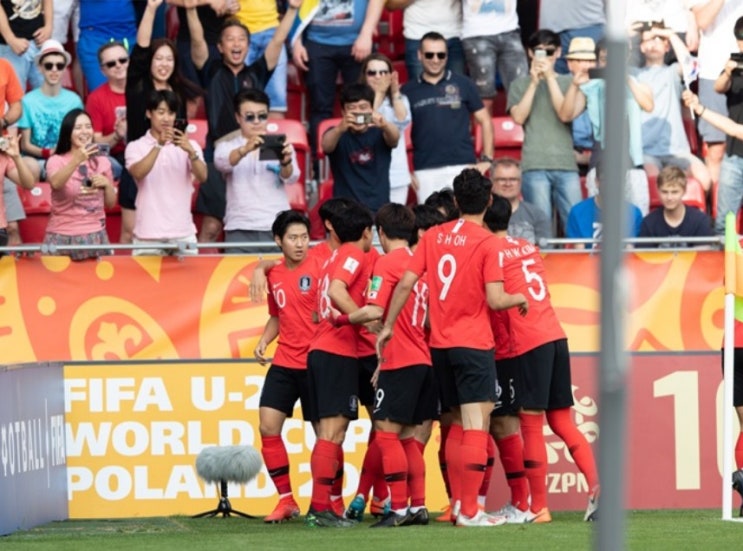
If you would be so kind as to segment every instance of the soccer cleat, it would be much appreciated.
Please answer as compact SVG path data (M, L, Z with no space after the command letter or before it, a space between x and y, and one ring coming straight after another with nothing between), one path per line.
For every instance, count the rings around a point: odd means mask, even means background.
M452 508L451 514L450 521L453 525L456 525L456 522L459 515L460 514L461 504L460 500L457 500L454 504ZM478 512L485 512L481 509L478 509Z
M552 520L552 518L549 510L546 506L536 513L531 513L535 516L531 522L536 524L543 523L550 523Z
M584 521L589 522L593 522L598 520L598 513L600 488L597 484L593 489L589 497L585 515L584 516ZM741 474L742 479L743 478L743 474Z
M363 520L365 507L366 505L364 498L360 495L357 495L352 501L349 506L345 513L345 518L360 522Z
M442 513L435 519L438 522L451 522L451 518L452 508L451 504L446 506Z
M505 517L491 515L480 510L471 518L461 513L457 515L456 524L457 527L492 527L504 525L507 521Z
M375 523L370 526L371 528L384 527L399 527L408 525L410 517L408 512L402 515L398 514L393 511L390 511L382 517L379 521Z
M348 528L353 527L356 523L338 516L331 510L316 511L310 509L305 518L305 525L312 528L321 527Z
M335 499L331 498L330 503L331 509L335 515L341 518L344 518L345 508L342 497Z
M385 499L379 499L373 496L370 506L370 513L375 517L381 517L386 515L390 512L391 504L391 500L389 495Z
M512 504L509 503L492 514L495 516L504 516L509 524L520 524L531 523L535 518L537 516L528 509L526 511L522 511Z
M298 517L300 513L300 510L296 502L292 496L287 496L287 497L280 499L273 512L264 518L264 523L279 523Z
M408 521L403 525L407 526L414 525L427 525L429 522L429 514L428 510L424 506L415 513L411 512L408 513Z
M743 499L743 469L740 469L732 473L732 486L741 496Z

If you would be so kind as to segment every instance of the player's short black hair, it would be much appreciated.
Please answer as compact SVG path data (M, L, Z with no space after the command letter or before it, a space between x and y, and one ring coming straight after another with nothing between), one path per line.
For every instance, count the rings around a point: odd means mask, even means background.
M482 214L486 209L490 201L492 184L489 179L485 177L475 168L466 168L454 179L453 186L455 199L461 213L473 215Z
M506 231L512 214L512 209L510 201L496 194L493 194L492 205L485 211L484 220L487 227L493 232Z
M375 224L379 229L383 230L385 235L391 239L403 239L408 242L412 233L415 223L415 217L412 211L404 205L393 203L387 203L378 209L375 219Z
M308 232L310 231L310 221L305 215L297 211L291 210L285 210L278 213L272 225L272 235L282 240L291 224L302 224L306 227Z
M425 200L424 204L432 207L439 211L445 217L445 221L450 221L459 218L459 212L454 199L454 191L450 188L445 188L441 190L434 192Z
M349 207L350 205L355 204L353 200L341 197L332 198L322 203L318 211L318 213L322 221L332 221L332 217L339 212Z
M425 205L415 205L412 209L415 219L414 227L408 243L412 246L418 243L418 234L419 230L426 230L436 225L446 222L446 219L442 213L436 208L432 206L423 204Z
M368 209L357 203L352 203L346 208L341 210L331 217L331 222L340 242L345 243L358 241L362 237L365 230L371 228L373 224L372 214Z

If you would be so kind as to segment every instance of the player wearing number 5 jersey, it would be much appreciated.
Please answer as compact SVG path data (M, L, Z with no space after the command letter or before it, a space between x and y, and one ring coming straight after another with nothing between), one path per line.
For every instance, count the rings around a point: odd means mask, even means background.
M465 169L453 182L455 199L461 213L461 218L432 228L423 235L407 269L394 291L384 325L378 337L378 354L384 358L384 348L392 336L396 321L419 278L426 272L429 291L430 342L433 364L439 388L442 408L450 408L454 421L447 438L446 457L453 500L462 502L456 522L462 526L493 526L505 523L505 518L488 515L478 510L477 497L486 465L489 417L495 401L494 340L489 325L488 308L503 309L518 306L522 312L527 312L528 304L523 294L511 295L503 291L503 273L498 263L496 238L483 227L483 216L491 200L489 180L474 169Z
M524 445L523 458L531 495L531 514L526 514L527 522L551 522L551 516L547 507L547 490L546 485L547 459L543 428L545 410L548 423L553 432L564 441L576 464L586 478L590 491L585 520L592 521L597 519L599 484L596 464L591 446L575 425L570 411L573 404L569 353L567 339L551 304L542 258L537 248L527 240L506 236L511 212L510 203L502 197L494 196L492 205L485 216L485 222L498 238L498 257L503 270L505 291L509 293L522 293L528 297L530 308L526 316L517 316L511 310L499 316L501 322L493 325L499 354L513 358L518 368L513 371L515 407L512 414L518 412ZM511 503L521 509L525 503Z
M255 355L263 366L267 361L266 352L268 345L278 337L278 345L261 393L259 412L262 453L267 470L279 493L280 500L273 512L265 518L265 522L281 522L298 516L299 508L293 497L289 473L289 460L281 434L285 419L292 416L296 400L300 400L304 419L309 420L309 395L306 369L309 346L315 330L313 318L317 303L317 292L320 267L318 261L307 256L309 241L309 220L302 214L289 210L277 215L272 227L273 237L285 256L268 274L268 303L269 319L255 349Z

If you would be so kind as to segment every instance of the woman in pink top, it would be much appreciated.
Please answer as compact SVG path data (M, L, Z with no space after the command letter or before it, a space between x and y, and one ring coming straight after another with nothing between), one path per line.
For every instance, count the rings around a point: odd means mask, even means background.
M73 109L62 120L56 152L47 162L48 179L52 189L52 205L44 243L57 246L72 245L109 245L106 231L106 217L104 208L112 208L116 202L116 190L113 184L111 164L105 155L98 155L98 146L93 141L93 128L90 116L83 109ZM112 253L109 248L62 251L74 260L82 260Z

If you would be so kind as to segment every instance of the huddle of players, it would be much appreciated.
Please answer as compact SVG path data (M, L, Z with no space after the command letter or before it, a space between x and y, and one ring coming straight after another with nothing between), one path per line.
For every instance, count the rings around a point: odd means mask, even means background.
M266 273L270 317L255 353L265 363L266 346L278 336L278 347L267 375L260 404L264 462L280 494L279 505L265 520L276 523L300 515L289 482L288 457L280 435L283 422L299 397L305 420L311 421L317 437L311 456L313 491L306 523L311 526L349 527L362 518L369 490L374 487L371 511L382 518L371 527L393 527L427 523L423 450L430 435L432 419L442 419L442 465L452 506L447 518L459 526L497 526L505 523L551 522L546 502L546 449L542 431L544 411L552 430L563 439L592 488L585 520L595 520L598 503L598 482L592 450L571 419L572 396L567 341L550 304L541 257L531 243L505 235L512 210L508 201L490 194L491 182L474 169L466 169L453 180L454 195L459 213L449 222L432 207L419 205L414 212L401 205L388 204L379 209L375 221L364 207L346 200L330 200L320 211L330 237L325 243L309 250L309 221L299 213L287 211L278 214L272 232L285 257ZM368 408L373 425L357 494L345 514L341 494L343 475L343 440L350 421L358 418L358 403ZM493 515L483 509L497 445L512 494L509 504ZM384 255L379 255L372 245L372 223L376 224Z

